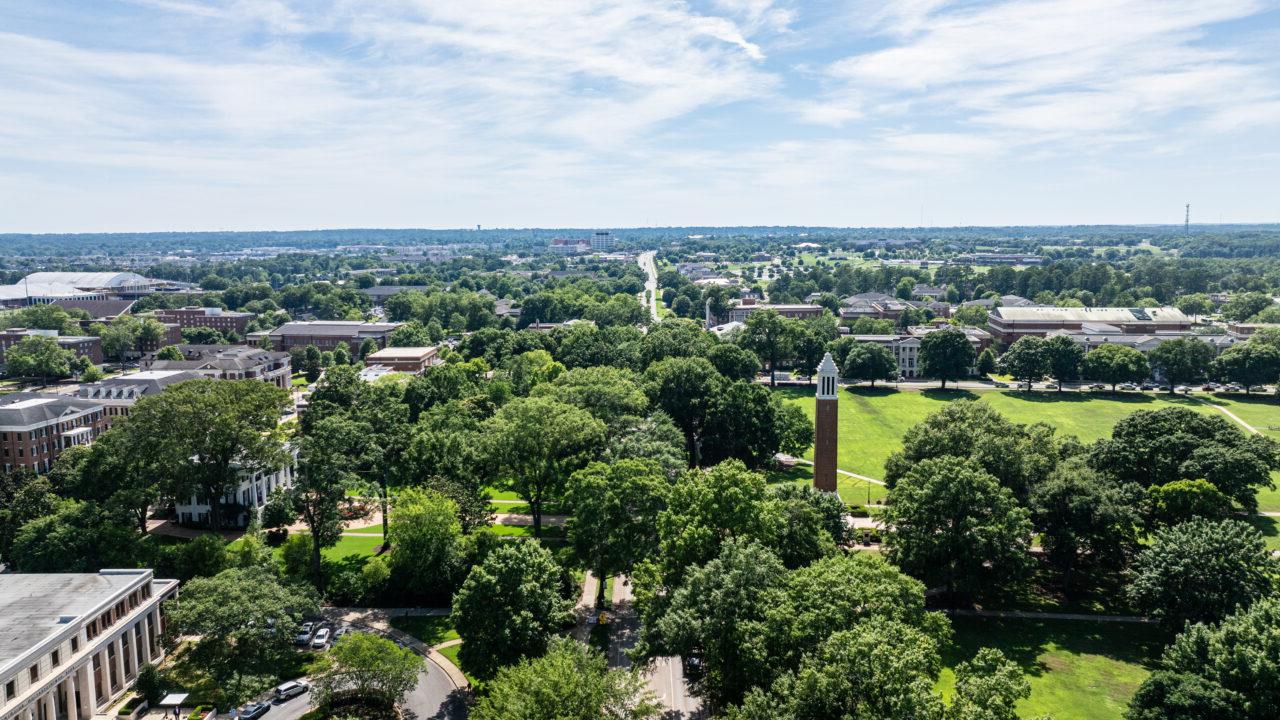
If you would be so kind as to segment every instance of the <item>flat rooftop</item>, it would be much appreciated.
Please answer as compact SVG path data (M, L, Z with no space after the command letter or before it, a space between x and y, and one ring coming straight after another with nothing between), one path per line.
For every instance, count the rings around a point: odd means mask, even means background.
M39 574L0 574L0 670L43 640L115 596L139 579L145 571L134 571L113 571L109 574L69 573Z

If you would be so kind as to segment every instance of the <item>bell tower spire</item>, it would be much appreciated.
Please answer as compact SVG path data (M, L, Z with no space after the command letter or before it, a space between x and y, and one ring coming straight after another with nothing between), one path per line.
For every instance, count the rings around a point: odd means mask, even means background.
M837 492L836 461L838 443L838 370L829 351L823 357L817 369L817 381L815 419L814 486L818 490L828 492Z

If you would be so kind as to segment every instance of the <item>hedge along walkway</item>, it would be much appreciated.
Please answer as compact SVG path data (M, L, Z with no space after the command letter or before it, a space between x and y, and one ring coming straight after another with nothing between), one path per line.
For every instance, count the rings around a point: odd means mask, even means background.
M391 626L390 617L417 616L449 616L452 610L448 608L353 608L329 607L322 609L322 614L328 621L339 621L355 626L359 626L376 631L428 657L434 664L443 669L456 689L464 689L470 687L466 677L456 665L439 651L439 649L462 643L461 639L452 640L433 646L428 646L412 636Z

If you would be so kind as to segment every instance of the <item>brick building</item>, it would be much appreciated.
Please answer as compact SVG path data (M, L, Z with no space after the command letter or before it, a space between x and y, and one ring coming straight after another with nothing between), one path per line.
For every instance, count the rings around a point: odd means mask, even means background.
M6 473L24 467L38 473L47 472L64 449L91 443L106 426L105 408L102 404L83 398L54 394L19 392L0 396L0 453Z
M161 309L154 312L155 318L160 322L177 324L181 329L194 328L211 328L226 334L232 331L241 338L246 334L248 324L255 314L247 312L229 311L214 307L196 307L190 306L177 309Z
M9 328L0 332L0 363L4 362L4 355L8 348L19 343L28 337L37 336L49 337L57 341L62 348L74 352L77 357L87 356L94 365L103 363L103 355L100 337L92 336L60 336L56 330L17 328Z
M1189 331L1192 327L1192 320L1174 307L1141 308L1027 307L1000 307L992 308L988 320L988 326L996 340L1007 345L1024 336L1045 337L1049 332L1060 330L1091 332L1095 334L1123 334L1146 335Z
M919 358L922 337L943 328L962 330L975 350L975 357L993 343L991 334L979 328L943 326L914 326L906 328L905 332L891 335L852 335L855 340L884 346L893 354L901 377L912 379L920 376ZM976 372L976 367L970 371Z
M370 354L364 358L366 367L379 366L386 366L390 371L420 374L429 367L440 364L441 360L436 347L387 347Z
M263 337L269 338L275 351L287 351L295 347L314 345L321 351L333 351L339 344L346 343L354 356L366 339L371 339L379 349L387 347L390 335L401 323L383 323L352 321L318 321L295 321L287 323L271 331L250 333L246 337L247 344L256 346Z

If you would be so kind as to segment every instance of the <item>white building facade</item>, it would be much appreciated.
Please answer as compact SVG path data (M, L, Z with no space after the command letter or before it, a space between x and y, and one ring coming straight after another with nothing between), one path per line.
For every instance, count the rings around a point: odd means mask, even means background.
M142 664L158 662L163 656L162 638L165 620L161 603L177 596L178 581L155 579L151 570L103 570L96 574L8 574L0 576L0 720L86 720L103 714L131 688Z
M253 519L257 518L272 492L277 489L292 488L298 449L290 445L287 449L292 459L282 467L271 471L261 471L253 473L241 472L239 486L222 498L220 515L223 525L244 527ZM176 518L180 524L205 526L209 521L210 506L207 498L193 496L175 502Z

